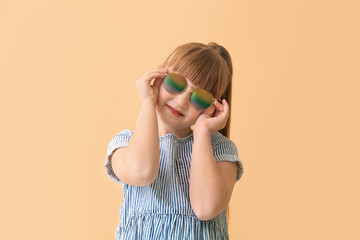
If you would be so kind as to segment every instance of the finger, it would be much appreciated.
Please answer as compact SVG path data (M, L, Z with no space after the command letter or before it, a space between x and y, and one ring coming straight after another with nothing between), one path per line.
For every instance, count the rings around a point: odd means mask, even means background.
M225 100L227 99L223 99L222 102L222 106L223 106L225 110L226 107L228 111L229 110L229 106L227 101Z
M220 110L220 111L224 111L224 106L216 100L215 103L216 108Z
M160 68L158 69L153 69L145 73L145 74L158 73L167 73L168 69L167 71L167 68Z
M153 82L152 86L156 88L159 88L164 78L155 78Z
M142 76L144 77L148 77L160 74L165 74L167 73L167 69L165 68L161 69L153 69L147 72Z
M209 108L204 111L204 114L207 114L208 116L212 116L216 110L216 108L213 103Z
M229 115L229 107L225 99L223 99L222 103L224 104L218 103L216 104L217 108L216 115L215 113L215 117L220 116L222 118L227 118Z
M146 73L144 77L147 78L151 79L155 78L162 77L164 78L166 75L165 71L157 71L155 72L150 72Z
M142 77L143 81L150 84L151 86L155 81L157 79L164 79L166 75L165 73L157 72L156 73L152 73Z
M216 113L215 116L217 116L223 112L224 110L224 108L222 104L218 102L216 101L218 100L214 101L214 105L216 109Z
M230 109L228 104L226 100L224 98L222 101L224 109L225 116L228 117L230 113Z

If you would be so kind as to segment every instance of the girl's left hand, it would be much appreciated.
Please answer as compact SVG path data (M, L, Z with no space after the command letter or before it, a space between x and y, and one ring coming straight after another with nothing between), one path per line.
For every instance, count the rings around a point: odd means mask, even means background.
M207 130L211 133L222 129L225 127L229 117L230 112L229 110L229 106L226 100L222 99L222 104L215 100L213 105L208 109L201 114L196 121L194 127L194 132L200 130L198 129Z

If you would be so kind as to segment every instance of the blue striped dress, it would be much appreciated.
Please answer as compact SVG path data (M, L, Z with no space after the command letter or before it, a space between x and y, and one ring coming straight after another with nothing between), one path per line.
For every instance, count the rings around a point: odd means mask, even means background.
M172 132L159 137L160 149L160 158L159 171L157 177L154 182L147 186L133 186L124 183L115 175L110 162L110 157L115 149L127 146L131 137L133 132L129 130L124 130L115 136L109 143L105 165L105 169L108 176L115 181L123 185L123 199L119 214L120 220L115 235L116 240L149 239L162 239L166 240L173 239L184 239L188 240L195 239L228 239L228 228L225 210L213 219L206 221L202 221L198 219L191 208L189 194L189 178L192 148L193 142L193 134L179 140ZM215 132L210 135L213 151L216 161L223 161L238 162L237 182L243 174L243 166L238 156L237 149L233 142L218 132Z

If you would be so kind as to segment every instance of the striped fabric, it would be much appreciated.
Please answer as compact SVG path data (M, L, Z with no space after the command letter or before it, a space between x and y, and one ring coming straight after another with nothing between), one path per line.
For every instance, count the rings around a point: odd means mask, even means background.
M154 182L147 186L134 186L123 183L114 173L110 161L110 157L114 150L121 147L126 147L128 144L133 132L129 130L124 130L115 136L109 143L105 165L106 172L110 178L117 182L122 184L124 193L123 200L120 210L120 220L115 235L116 240L143 239L162 239L166 240L173 239L184 239L188 240L195 239L228 239L228 230L225 210L213 219L206 221L202 221L198 219L191 208L189 196L189 179L191 156L193 141L193 134L179 140L174 134L170 133L160 137L160 162L158 175ZM211 140L216 161L223 161L238 162L237 182L243 174L243 165L238 157L236 145L230 140L218 132L211 133Z

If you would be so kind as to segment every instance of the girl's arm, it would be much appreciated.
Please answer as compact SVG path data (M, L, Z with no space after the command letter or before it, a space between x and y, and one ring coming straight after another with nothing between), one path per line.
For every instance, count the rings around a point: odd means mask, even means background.
M210 132L205 130L200 130L198 131L194 131L194 140L190 173L189 188L191 205L197 217L201 220L210 220L222 212L229 203L236 179L237 169L238 164L233 162L216 162L211 145Z
M193 133L194 139L191 164L189 186L191 207L200 220L208 220L213 218L226 208L230 200L233 189L236 179L238 163L228 162L216 162L212 148L210 134L225 127L226 124L229 117L229 106L226 100L222 100L223 105L215 101L213 105L206 111L199 116L195 124Z
M144 186L153 182L157 175L159 167L159 140L158 125L155 107L157 102L158 94L158 90L162 79L165 77L164 70L158 69L149 72L142 76L137 82L137 84L142 102L135 128L133 134L127 147L118 149L114 152L111 158L111 162L115 174L125 183L137 186ZM153 85L149 83L155 78Z

